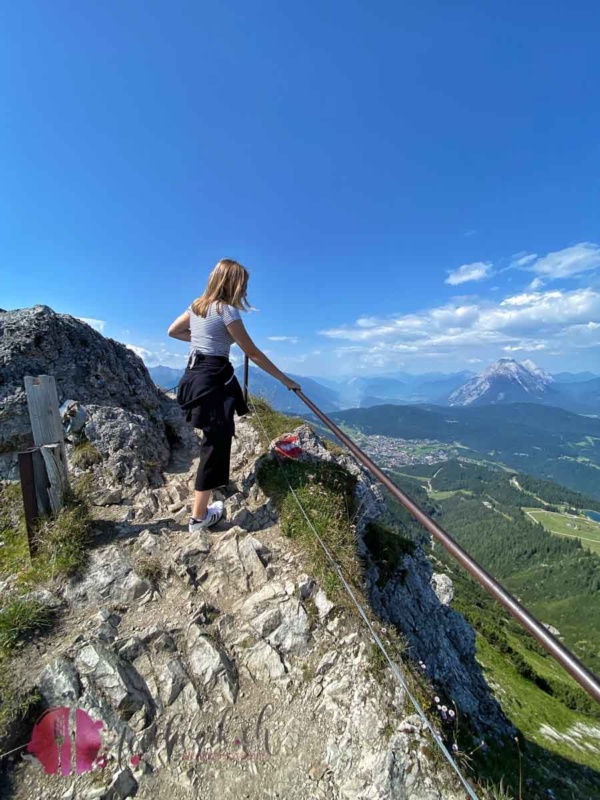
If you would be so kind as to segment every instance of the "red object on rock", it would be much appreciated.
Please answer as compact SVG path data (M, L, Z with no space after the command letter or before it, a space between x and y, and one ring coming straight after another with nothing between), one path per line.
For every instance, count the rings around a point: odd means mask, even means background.
M301 448L298 444L298 437L293 435L289 435L283 437L275 443L274 448L277 453L286 457L294 459L299 457L303 452Z

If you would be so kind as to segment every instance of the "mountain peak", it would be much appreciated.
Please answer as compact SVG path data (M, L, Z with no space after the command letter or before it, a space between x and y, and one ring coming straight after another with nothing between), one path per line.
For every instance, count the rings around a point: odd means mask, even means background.
M512 358L503 357L491 365L484 371L469 381L450 395L448 400L450 405L467 405L487 403L518 402L533 402L540 401L553 382L553 378L529 359L521 363Z

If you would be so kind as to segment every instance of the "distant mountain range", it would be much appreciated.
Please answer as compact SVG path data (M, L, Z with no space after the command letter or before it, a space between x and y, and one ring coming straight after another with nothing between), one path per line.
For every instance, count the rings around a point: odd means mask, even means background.
M451 393L444 404L455 406L502 404L519 402L538 403L557 407L584 414L600 414L600 378L596 377L572 381L558 381L531 361L518 362L504 357Z
M249 390L251 394L259 395L265 399L277 410L294 414L305 414L308 410L302 401L292 392L287 389L277 380L258 368L251 366L249 372ZM290 373L286 373L293 379L300 383L304 392L324 411L329 413L340 408L338 395L336 391L312 379ZM243 380L243 367L237 367L236 373L241 384Z
M558 398L559 394L553 387L554 380L549 374L539 368L531 360L521 363L509 358L503 358L450 394L447 401L449 406L462 405L482 405L494 403L527 402L544 402L547 397L554 395Z
M326 412L349 408L365 408L387 404L434 404L454 407L458 406L500 404L527 402L554 406L583 414L600 414L600 377L589 372L579 373L560 373L555 376L548 374L531 361L518 362L504 357L478 375L466 371L448 374L430 373L419 375L400 373L394 376L360 376L344 379L337 379L292 375L303 387L307 395ZM277 381L252 365L250 372L250 391L265 398L278 410L290 413L299 413L305 410L303 404ZM149 368L150 373L156 383L164 388L171 388L177 384L184 371L162 366ZM241 381L243 372L241 367L236 371Z
M155 384L164 389L171 389L177 386L184 372L184 369L176 369L160 365L162 366L149 367L148 370Z

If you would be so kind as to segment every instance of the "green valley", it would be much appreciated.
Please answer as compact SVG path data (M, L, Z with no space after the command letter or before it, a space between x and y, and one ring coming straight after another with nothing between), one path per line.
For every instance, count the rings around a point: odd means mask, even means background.
M479 460L505 465L513 470L556 482L568 488L586 494L600 502L600 419L576 414L554 407L523 403L474 407L404 406L386 405L342 411L331 414L332 418L343 427L371 437L375 435L402 439L435 441L446 447L464 448L463 455Z
M582 546L578 539L551 534L541 522L544 517L583 525L595 526L600 532L600 525L577 515L577 510L599 507L598 501L541 479L459 459L433 464L414 464L390 473L399 486L430 514L537 616L547 625L593 670L600 671L600 557ZM531 636L448 556L438 543L423 538L423 530L395 500L388 498L389 520L402 534L423 540L436 570L450 574L454 585L453 607L464 615L477 632L477 655L488 681L505 712L520 731L522 742L512 753L488 751L474 755L478 768L498 782L501 778L511 786L516 798L519 771L532 787L553 786L557 797L584 799L600 797L600 778L594 770L600 761L600 709Z
M584 547L600 555L600 523L588 519L584 516L565 513L559 513L542 509L524 508L525 513L534 521L540 524L548 531L559 536L579 539Z

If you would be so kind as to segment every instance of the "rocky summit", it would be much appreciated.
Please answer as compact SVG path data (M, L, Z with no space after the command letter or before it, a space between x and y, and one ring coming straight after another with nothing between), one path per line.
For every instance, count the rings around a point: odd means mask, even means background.
M560 406L560 398L552 386L554 382L551 376L530 360L520 363L510 358L502 358L484 371L451 393L448 398L448 405L453 406L464 406L494 403L527 402L549 402L553 400Z
M33 445L23 380L26 375L54 375L60 404L69 398L84 403L89 421L86 427L87 439L105 459L105 470L97 476L102 486L104 471L109 481L118 478L121 487L129 494L162 482L161 471L170 458L170 442L179 440L193 444L189 430L183 423L175 402L156 387L140 357L124 345L104 336L86 323L69 315L56 313L46 305L0 313L0 478L16 478L16 452Z
M96 477L90 495L93 537L85 569L38 592L38 600L54 608L59 624L27 644L14 656L13 670L52 714L64 714L59 743L71 742L52 775L46 770L48 751L27 730L1 742L3 752L31 740L29 752L13 756L5 780L6 796L19 800L80 800L128 798L258 798L356 800L458 800L466 795L351 602L341 603L315 571L300 541L285 534L274 498L267 496L258 478L261 465L277 463L272 444L262 439L252 418L237 421L231 484L222 491L227 516L210 532L189 535L186 526L197 463L197 436L185 426L172 400L154 389L138 356L74 319L42 307L3 314L3 411L1 431L5 454L27 438L20 381L24 372L54 374L62 397L83 401L89 413L85 437L101 452L100 462L76 466L74 445L67 447L73 476L89 472ZM426 706L438 692L476 735L498 736L513 732L490 692L475 658L474 634L461 615L452 610L452 582L444 573L435 573L419 545L411 549L385 581L365 542L365 531L385 510L380 489L352 457L331 451L306 424L289 431L297 437L305 465L333 464L352 478L358 554L363 565L361 598L376 633L396 660L412 693ZM144 463L152 451L153 466Z

